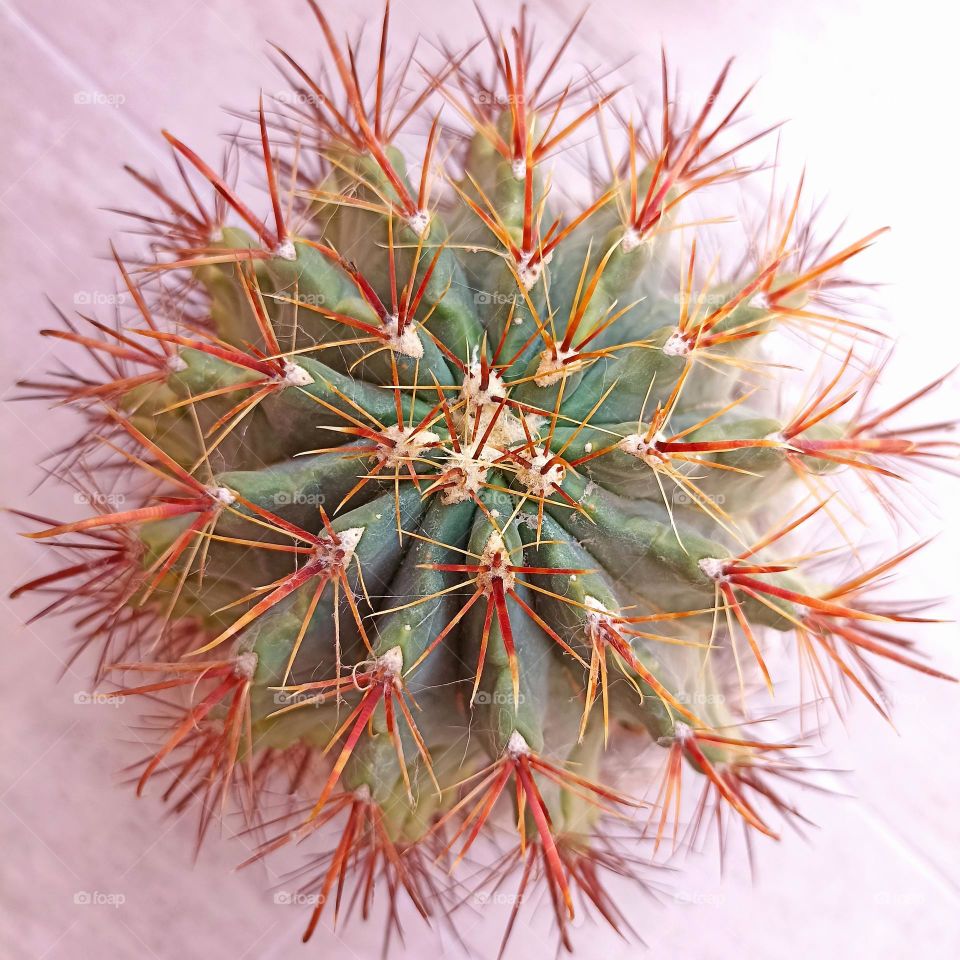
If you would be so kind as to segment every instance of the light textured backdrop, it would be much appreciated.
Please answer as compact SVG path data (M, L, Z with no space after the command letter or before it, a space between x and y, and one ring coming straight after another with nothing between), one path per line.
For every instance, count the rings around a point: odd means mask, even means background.
M751 109L763 121L793 118L783 134L783 160L793 171L806 159L809 184L829 198L836 219L849 214L851 237L886 222L894 228L856 272L890 281L882 297L896 328L908 334L896 368L899 393L935 376L960 359L956 299L958 184L955 169L956 26L946 4L823 0L713 3L595 0L578 50L593 48L605 63L636 53L631 71L651 90L662 40L691 94L703 92L727 55L737 54L737 83L760 78ZM0 0L0 131L0 302L3 312L0 383L43 370L50 358L35 331L51 319L44 294L67 308L111 294L114 276L102 257L118 219L101 209L142 199L118 167L168 168L157 129L167 125L202 153L217 155L217 136L230 126L220 106L250 106L260 89L280 88L264 52L270 39L313 61L320 39L300 0L86 0ZM330 960L378 955L378 931L320 932L310 947L297 949L305 908L276 904L264 876L230 872L244 852L236 843L210 844L194 867L189 826L167 820L157 799L137 800L115 783L130 717L110 706L76 702L90 686L83 666L62 673L65 641L56 622L22 627L24 608L0 602L2 656L0 678L0 954L17 960L104 958L264 958L322 955ZM804 797L805 809L818 822L808 842L788 834L780 844L759 844L754 882L738 864L721 881L711 857L689 859L662 908L635 898L633 916L654 956L762 958L956 956L960 945L960 767L957 763L958 689L899 671L894 677L896 732L862 706L833 728L823 763L846 771L836 779L852 799ZM35 462L70 436L70 417L8 402L1 408L4 501L55 515L65 494L48 484L32 495ZM904 592L949 596L955 592L960 524L956 487L944 478L927 487L943 533L904 581ZM476 30L475 16L467 0L397 0L393 13L398 41L416 32L447 37L455 48ZM28 577L41 552L8 534L0 551L4 584ZM542 36L558 35L573 17L570 0L532 5ZM945 670L960 671L956 626L931 631L928 647ZM460 928L493 956L501 920L464 912ZM604 932L581 938L584 958L635 956L635 949ZM336 18L352 26L380 14L376 0L353 0ZM543 955L547 950L523 926L512 953ZM124 898L122 905L74 902L94 893ZM485 2L491 16L512 16L513 3ZM954 383L939 395L960 411L960 391ZM427 949L411 924L410 955Z

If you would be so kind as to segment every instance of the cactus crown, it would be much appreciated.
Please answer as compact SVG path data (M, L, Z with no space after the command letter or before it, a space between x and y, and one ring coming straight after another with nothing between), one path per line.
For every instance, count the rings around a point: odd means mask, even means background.
M733 271L697 254L713 234L683 220L689 197L753 173L735 159L756 137L730 142L744 97L722 108L729 63L700 110L680 116L663 67L663 104L636 122L621 117L588 76L553 89L572 35L538 60L526 18L503 40L486 25L492 73L472 69L480 51L453 57L411 94L387 68L387 7L376 70L363 77L360 51L342 45L313 0L330 67L322 77L281 56L295 97L259 107L251 122L270 203L242 198L232 179L168 133L182 182L177 190L137 174L162 209L145 219L150 256L116 264L133 308L113 325L91 317L47 333L88 351L100 371L30 385L84 410L92 429L61 471L76 484L116 463L135 504L58 524L30 533L71 557L58 571L21 587L56 592L52 609L71 612L79 646L98 643L104 675L133 677L121 693L174 695L170 724L138 783L167 775L182 806L195 801L203 828L232 796L250 816L277 782L308 799L255 857L295 841L330 846L309 880L320 895L307 935L345 885L383 874L388 898L408 900L426 919L443 912L448 883L434 861L481 855L480 836L495 837L506 854L489 868L491 884L515 869L521 889L545 883L564 945L575 908L628 927L603 884L609 875L636 875L635 859L611 839L611 819L631 824L656 847L678 835L681 781L700 785L700 814L714 804L768 836L792 809L773 784L798 772L790 738L768 743L751 727L747 696L758 679L774 691L770 636L786 636L822 697L848 685L886 711L874 664L884 659L933 674L894 628L917 609L877 599L874 590L916 547L839 578L786 546L827 516L841 532L855 522L827 499L835 477L846 473L888 503L903 466L953 454L932 432L899 428L905 408L937 384L886 410L870 406L878 369L858 362L878 337L843 312L843 265L875 240L877 232L839 249L816 248L797 191L769 210L749 256ZM766 349L786 329L800 335L824 376L799 395ZM560 199L579 172L563 153L597 124L605 135L590 141L591 201L578 209ZM664 760L661 777L615 789L616 756L648 750ZM409 164L407 126L426 117L425 147ZM511 801L517 837L490 832ZM640 788L653 806L638 816Z

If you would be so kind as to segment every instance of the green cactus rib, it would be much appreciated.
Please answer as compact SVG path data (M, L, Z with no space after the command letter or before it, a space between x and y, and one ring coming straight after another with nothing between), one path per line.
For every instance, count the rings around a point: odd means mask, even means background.
M30 532L71 562L17 589L57 592L51 611L76 611L79 644L102 643L101 667L133 677L123 695L180 695L173 725L141 772L139 789L165 773L201 805L204 824L233 797L254 814L285 770L308 804L253 859L338 825L333 848L313 883L320 896L306 936L348 883L358 883L367 913L375 876L428 921L447 911L445 870L473 851L511 797L520 840L489 874L491 885L518 869L519 891L545 883L565 946L576 907L628 928L601 876L636 873L609 830L615 820L658 846L679 830L681 780L695 778L703 804L726 804L754 830L775 837L775 820L796 813L770 781L799 774L789 741L765 743L752 728L748 691L759 682L780 693L774 646L793 648L821 691L851 685L886 713L872 661L890 660L938 677L894 630L916 610L877 599L873 591L916 547L842 577L796 547L820 519L848 526L829 494L842 471L871 491L904 482L901 467L955 455L932 428L901 429L891 422L941 384L938 380L891 407L871 413L873 375L859 377L856 346L871 331L834 310L829 295L845 263L874 241L874 233L836 252L804 250L798 191L759 233L772 239L754 262L732 274L704 265L679 212L687 196L749 175L727 143L743 99L726 116L719 110L729 63L700 111L680 123L665 76L660 137L623 122L624 152L581 209L564 202L563 153L609 105L587 81L547 94L571 35L535 82L526 19L503 47L489 30L498 83L488 92L462 58L444 65L405 112L385 70L387 15L373 84L359 79L360 51L339 44L321 8L309 2L329 52L329 78L315 78L284 54L290 81L313 107L281 119L255 114L273 219L262 220L217 171L171 134L187 198L137 175L167 210L149 220L156 257L138 274L116 259L133 306L120 325L43 331L89 352L106 375L28 384L35 393L74 403L92 419L91 444L103 444L133 492L117 507L98 497L91 516ZM787 327L805 334L824 386L798 388L765 346ZM653 780L615 776L616 761L649 753L664 767ZM426 118L430 132L421 158L401 150L400 130L411 117ZM830 373L816 338L851 342L848 356ZM454 126L442 125L430 104L444 97ZM641 794L655 807L638 818ZM306 757L320 770L305 782Z

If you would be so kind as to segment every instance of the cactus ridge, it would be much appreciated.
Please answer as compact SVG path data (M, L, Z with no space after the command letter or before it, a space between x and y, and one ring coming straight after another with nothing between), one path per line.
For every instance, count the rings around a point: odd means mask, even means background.
M798 545L831 530L847 543L864 499L893 512L910 466L938 465L956 456L942 423L901 428L906 409L927 400L943 378L884 408L871 400L883 365L863 361L882 336L844 310L845 264L877 240L880 230L841 248L813 243L798 189L769 209L753 253L734 271L706 262L701 226L680 219L690 199L758 173L737 160L770 130L730 143L746 94L722 110L730 63L690 119L679 114L664 58L659 124L624 118L590 75L553 89L576 28L540 59L526 11L504 40L484 21L493 73L472 67L481 50L451 56L411 94L388 66L388 4L371 82L359 47L340 43L320 6L308 0L329 57L326 75L313 75L282 52L281 65L296 96L256 110L251 155L264 172L269 203L242 197L226 162L220 171L166 131L182 182L176 189L134 172L161 211L142 219L151 252L135 262L113 254L131 308L112 324L88 316L42 332L86 354L73 374L24 383L25 395L70 403L88 419L87 438L63 453L56 469L95 505L90 517L61 523L23 513L64 563L14 592L44 594L47 612L69 615L78 652L99 647L98 675L120 680L122 697L173 696L156 751L139 767L137 793L157 779L178 810L199 809L201 833L231 804L274 830L248 863L296 843L323 852L299 875L316 899L305 940L326 916L373 911L375 879L389 902L388 937L409 910L429 922L450 921L461 895L453 868L493 847L480 888L517 883L507 938L527 891L542 883L563 945L572 950L570 920L582 909L626 934L634 928L608 886L623 877L649 887L657 853L733 819L770 838L799 813L783 789L803 775L796 732L768 741L755 728L754 690L790 688L771 650L793 650L817 700L856 690L887 716L877 665L887 661L950 680L925 662L897 625L923 622L923 604L890 602L878 591L922 543L841 573ZM798 334L819 374L799 392L767 347L786 333ZM578 172L563 156L593 125L588 202L577 208L559 197ZM426 120L426 145L413 163L407 126ZM852 510L831 496L843 476L855 490ZM682 782L700 798L690 822L681 808ZM114 511L110 483L122 484L127 499ZM611 122L624 147L613 159Z

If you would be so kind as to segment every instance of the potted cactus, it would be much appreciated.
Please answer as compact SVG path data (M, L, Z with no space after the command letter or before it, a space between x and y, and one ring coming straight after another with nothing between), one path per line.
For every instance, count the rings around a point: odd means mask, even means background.
M770 651L791 650L820 700L856 691L887 715L877 667L891 662L944 679L901 634L899 625L924 621L923 606L880 592L890 574L920 547L911 544L839 574L809 539L846 536L853 519L830 500L841 479L887 507L903 468L954 456L939 427L911 424L909 407L940 386L935 380L889 408L872 404L879 334L844 310L848 263L881 234L819 247L804 216L801 186L770 205L739 266L709 254L713 224L689 220L690 201L757 173L739 159L769 133L737 134L745 97L727 97L729 63L700 107L687 114L677 103L662 62L663 102L634 118L591 76L561 77L573 30L553 51L539 52L525 18L503 36L484 21L482 44L449 58L411 91L412 60L388 70L388 4L375 57L339 40L319 4L308 0L328 66L318 74L280 53L293 96L259 103L240 151L246 167L263 173L262 195L167 132L180 184L136 174L154 204L140 221L148 251L115 262L132 309L112 324L91 316L42 332L88 354L99 372L28 382L26 390L81 408L91 427L63 464L64 475L96 493L123 484L124 504L94 494L92 515L61 523L34 517L28 535L69 560L15 592L52 592L48 612L69 616L77 646L98 651L98 676L111 696L162 706L167 724L137 772L137 793L156 783L177 810L197 814L201 836L229 809L263 833L250 862L296 846L317 857L301 876L313 910L305 933L387 900L387 934L409 915L440 923L463 897L457 868L465 857L485 864L477 890L514 884L505 942L528 893L543 887L563 946L572 948L570 921L581 910L626 933L632 924L610 885L644 880L650 862L713 824L776 838L780 821L800 817L787 791L803 772L798 733L770 740L754 721L753 699L790 690ZM806 354L791 365L820 371L804 385L769 350L788 329ZM566 156L587 137L588 168ZM661 773L643 777L639 756L656 759ZM567 199L585 185L592 195L581 205Z

